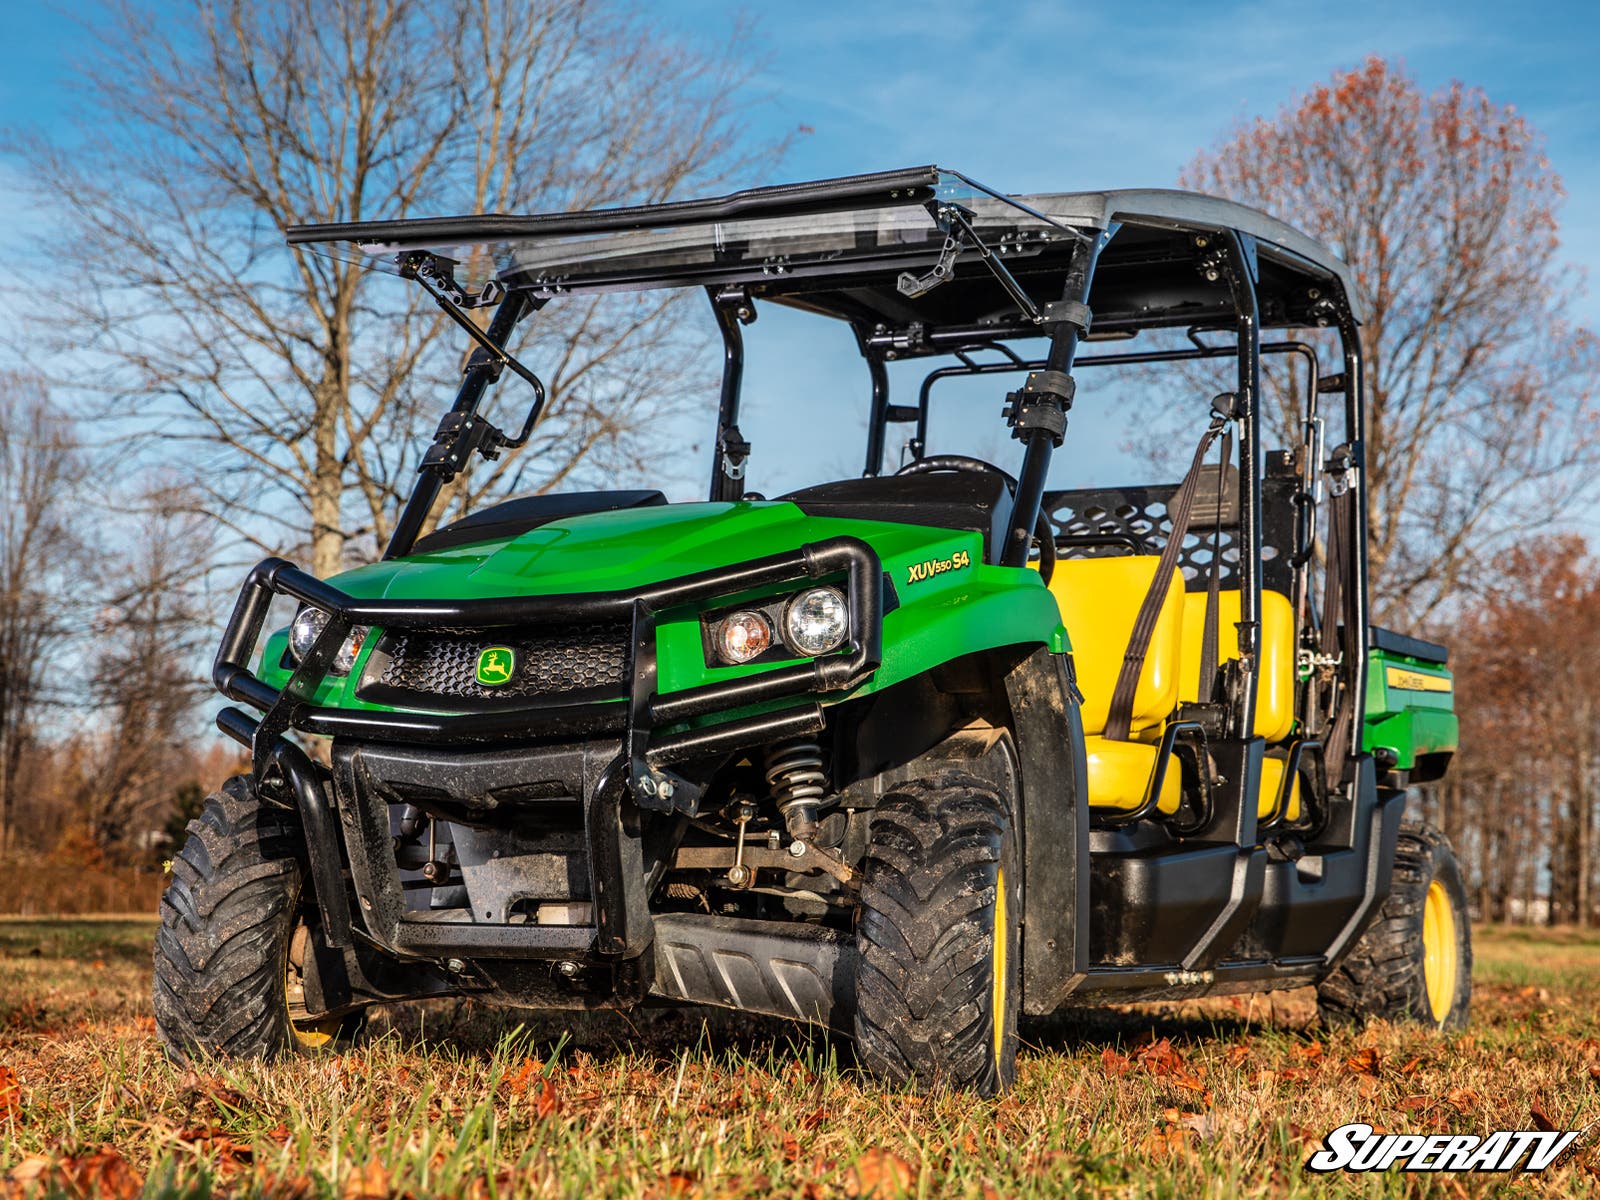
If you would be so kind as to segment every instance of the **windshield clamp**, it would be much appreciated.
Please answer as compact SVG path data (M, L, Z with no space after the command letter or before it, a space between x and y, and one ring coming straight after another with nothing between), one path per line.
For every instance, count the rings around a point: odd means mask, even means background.
M1047 326L1061 324L1066 324L1076 328L1081 336L1085 336L1089 333L1092 322L1092 311L1086 303L1074 300L1059 300L1045 305L1041 312L1039 323Z
M1075 396L1075 382L1069 373L1052 370L1031 371L1022 388L1009 395L1003 413L1017 439L1027 442L1038 431L1050 437L1054 446L1058 447L1063 443L1067 422L1066 414Z

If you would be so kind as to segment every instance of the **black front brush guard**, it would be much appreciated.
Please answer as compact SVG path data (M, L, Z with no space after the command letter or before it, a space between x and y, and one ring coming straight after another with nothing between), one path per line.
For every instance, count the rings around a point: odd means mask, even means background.
M650 926L640 871L628 869L636 856L639 821L628 814L635 804L666 811L693 805L692 791L672 786L668 764L822 729L823 719L819 702L660 735L659 728L747 706L848 690L868 678L881 662L883 579L879 558L867 543L844 536L750 562L619 592L441 601L356 598L276 557L264 560L249 573L226 627L212 674L222 695L263 711L259 720L229 706L216 717L219 729L251 748L258 788L285 792L306 821L310 866L329 932L347 927L343 885L322 783L283 735L293 728L310 734L467 745L623 728L623 751L586 805L598 952L626 956L647 946ZM537 704L464 715L372 712L318 707L311 702L351 629L358 625L393 630L512 628L622 618L632 620L631 684L625 701ZM656 623L663 612L777 585L829 579L844 575L851 634L845 651L761 673L661 695L656 692ZM328 614L326 625L280 692L248 669L274 595L286 595Z

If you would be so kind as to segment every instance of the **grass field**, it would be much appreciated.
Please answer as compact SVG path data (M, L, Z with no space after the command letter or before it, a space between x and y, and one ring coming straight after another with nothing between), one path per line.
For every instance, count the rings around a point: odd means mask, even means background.
M680 1012L566 1022L463 1005L401 1007L379 1015L366 1042L350 1052L270 1066L222 1063L200 1073L170 1068L155 1042L148 1001L150 923L141 920L0 920L0 1195L274 1195L366 1200L392 1196L640 1196L663 1200L764 1195L819 1198L908 1195L921 1197L1367 1195L1584 1195L1598 1190L1596 1172L1581 1160L1536 1177L1312 1176L1301 1168L1310 1144L1335 1125L1358 1119L1392 1131L1481 1133L1494 1128L1580 1127L1600 1117L1600 936L1479 930L1473 1023L1450 1038L1398 1026L1330 1033L1317 1028L1311 1002L1302 994L1090 1013L1029 1031L1016 1092L1000 1101L884 1094L862 1084L845 1050L781 1025Z

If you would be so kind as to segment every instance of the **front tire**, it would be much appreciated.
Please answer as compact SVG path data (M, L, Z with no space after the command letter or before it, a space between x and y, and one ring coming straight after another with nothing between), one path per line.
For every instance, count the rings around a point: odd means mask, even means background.
M1472 957L1467 899L1461 872L1447 837L1431 825L1407 825L1399 833L1391 891L1378 916L1345 960L1318 987L1318 1007L1325 1022L1332 1024L1360 1022L1370 1017L1419 1022L1452 1031L1466 1026L1470 1002Z
M864 864L858 927L855 1034L858 1059L872 1074L889 1083L924 1090L948 1086L990 1096L1006 1091L1015 1081L1019 987L1019 876L1009 802L989 781L952 770L930 780L907 783L882 799L873 816Z
M359 1016L312 1018L305 1013L301 981L315 909L302 889L299 821L292 810L260 802L249 777L235 776L209 797L199 817L189 825L187 842L172 863L172 879L163 896L155 948L153 998L157 1032L170 1057L183 1064L202 1054L271 1059L289 1050L315 1051L350 1035L359 1024Z

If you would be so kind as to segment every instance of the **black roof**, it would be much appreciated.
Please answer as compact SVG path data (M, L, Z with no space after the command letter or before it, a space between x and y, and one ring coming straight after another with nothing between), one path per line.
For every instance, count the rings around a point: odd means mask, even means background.
M921 273L936 260L944 238L921 207L962 187L980 234L1037 303L1058 299L1074 239L1112 233L1100 256L1089 300L1096 331L1229 323L1234 309L1225 282L1204 277L1197 242L1224 229L1237 230L1252 247L1264 327L1309 326L1328 322L1330 301L1351 303L1351 271L1327 247L1257 209L1202 194L1173 190L1127 190L1003 197L959 174L928 167L745 190L710 199L554 214L465 216L291 227L291 244L322 244L332 253L355 253L370 266L391 266L404 251L426 249L456 263L459 273L548 294L678 286L742 284L756 297L846 320L860 328L974 330L974 335L998 338L1037 335L976 253L959 257L947 281L913 299L896 286L902 272Z

